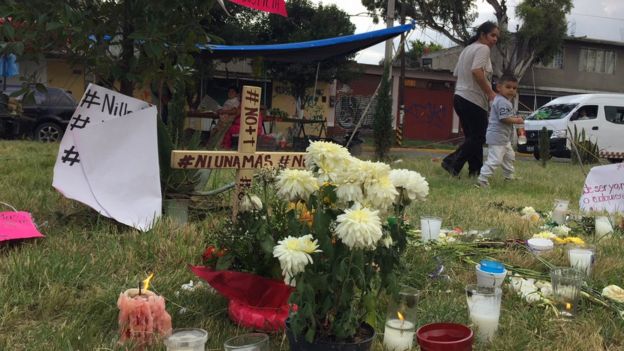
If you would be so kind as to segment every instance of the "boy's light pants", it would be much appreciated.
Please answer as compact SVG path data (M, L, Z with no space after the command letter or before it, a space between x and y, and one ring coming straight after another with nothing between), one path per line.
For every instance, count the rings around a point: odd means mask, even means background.
M509 141L506 145L488 145L488 152L487 159L482 166L478 180L482 182L488 182L488 178L492 176L495 170L498 166L502 166L504 177L507 179L513 179L514 169L513 163L515 160L515 153Z

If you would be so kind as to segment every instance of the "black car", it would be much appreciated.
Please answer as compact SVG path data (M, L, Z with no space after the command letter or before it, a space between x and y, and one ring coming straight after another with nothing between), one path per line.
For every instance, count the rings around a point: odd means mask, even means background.
M36 140L44 142L55 142L60 141L67 126L77 106L77 102L69 92L59 88L53 87L47 87L45 92L34 90L34 103L28 103L22 104L22 113L16 113L8 111L6 104L6 98L0 99L0 137L7 138L13 138L27 136L31 136ZM9 85L6 90L2 92L6 97L23 87L15 85Z

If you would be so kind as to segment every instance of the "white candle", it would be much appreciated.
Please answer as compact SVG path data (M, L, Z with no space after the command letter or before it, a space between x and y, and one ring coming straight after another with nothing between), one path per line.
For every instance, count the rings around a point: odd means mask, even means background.
M401 351L408 350L412 347L415 329L415 324L409 321L396 319L392 319L387 321L385 326L383 343L386 348L391 351Z
M609 218L605 216L600 216L595 218L595 230L597 239L599 239L612 233L613 229L611 224Z
M491 340L498 328L500 312L500 305L497 304L493 298L489 298L477 296L473 296L470 308L470 318L477 328L477 333L478 337L484 340Z
M583 272L588 276L590 275L593 255L593 253L591 250L579 248L575 249L571 249L568 251L570 264L572 268L573 267L578 269Z
M499 318L499 314L488 313L485 311L476 311L470 313L470 319L477 326L478 337L484 340L486 339L491 340L498 328Z

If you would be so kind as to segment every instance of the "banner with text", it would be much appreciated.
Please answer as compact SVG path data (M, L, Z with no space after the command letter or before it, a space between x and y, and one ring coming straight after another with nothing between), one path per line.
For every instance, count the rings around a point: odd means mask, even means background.
M266 12L274 13L282 16L287 17L287 14L285 0L229 0L232 2L242 6L255 9Z
M581 210L588 211L606 211L610 213L619 212L624 212L624 163L593 167L587 176L583 189L583 193L580 199L579 206Z

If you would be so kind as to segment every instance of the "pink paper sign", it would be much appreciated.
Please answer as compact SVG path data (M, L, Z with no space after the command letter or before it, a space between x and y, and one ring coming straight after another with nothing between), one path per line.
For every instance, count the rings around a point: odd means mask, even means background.
M19 211L15 212L0 212L0 242L12 240L44 237L44 235L39 232L33 222L31 214L28 212Z

